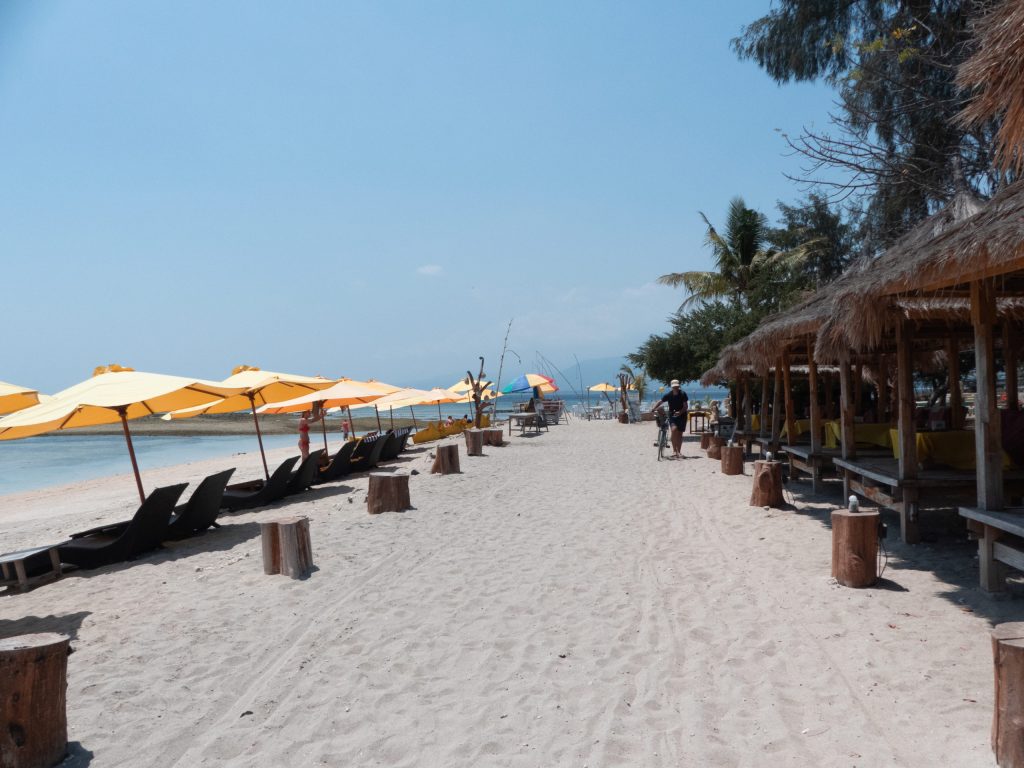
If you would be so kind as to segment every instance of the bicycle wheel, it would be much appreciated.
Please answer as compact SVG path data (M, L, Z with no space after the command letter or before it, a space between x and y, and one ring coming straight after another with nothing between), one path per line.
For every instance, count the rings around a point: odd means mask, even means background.
M667 436L666 431L663 429L659 431L658 446L658 461L661 461L663 458L665 450L667 446Z

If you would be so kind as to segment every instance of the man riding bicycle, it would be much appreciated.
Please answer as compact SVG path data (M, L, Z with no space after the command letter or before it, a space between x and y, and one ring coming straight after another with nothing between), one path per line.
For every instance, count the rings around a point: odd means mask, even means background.
M670 383L670 389L652 409L652 414L664 405L668 406L669 419L671 426L671 441L674 453L673 458L682 458L681 450L688 412L688 396L681 390L679 380L673 379Z

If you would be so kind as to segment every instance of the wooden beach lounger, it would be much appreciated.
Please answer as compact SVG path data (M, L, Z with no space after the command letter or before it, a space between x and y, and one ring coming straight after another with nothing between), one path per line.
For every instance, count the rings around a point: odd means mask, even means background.
M133 559L139 555L157 548L166 539L169 521L176 503L188 484L183 483L155 489L151 492L130 521L95 528L72 535L70 540L58 546L58 552L61 562L88 569Z
M411 430L408 428L402 428L392 433L393 440L383 449L380 457L380 461L388 461L393 460L399 456L405 449Z
M216 519L221 508L226 486L236 468L232 468L204 478L186 503L175 508L173 517L168 527L167 540L180 540L204 533L209 527L219 527Z
M306 459L302 461L297 470L291 474L286 487L286 495L292 495L306 491L312 484L319 470L320 462L325 450L321 449L310 452Z
M363 438L360 446L357 446L350 461L352 471L356 472L367 471L376 467L383 449L387 441L387 435L378 435L368 438Z
M222 507L232 510L249 509L267 505L279 500L285 496L292 469L299 459L297 456L285 460L272 474L269 481L259 480L228 486L223 496Z
M314 479L314 484L332 482L340 479L349 474L352 470L350 462L351 456L359 441L353 440L345 442L339 450L333 457L330 463L327 467L320 469Z

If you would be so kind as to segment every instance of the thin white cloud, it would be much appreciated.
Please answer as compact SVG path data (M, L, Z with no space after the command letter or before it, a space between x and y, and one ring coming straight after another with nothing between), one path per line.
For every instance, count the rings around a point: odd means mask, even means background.
M417 268L416 272L421 275L430 276L434 276L439 274L443 271L441 265L431 264L427 264Z

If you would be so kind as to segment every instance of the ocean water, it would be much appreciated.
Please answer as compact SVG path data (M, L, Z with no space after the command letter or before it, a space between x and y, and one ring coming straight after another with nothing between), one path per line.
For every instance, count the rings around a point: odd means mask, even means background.
M122 435L80 435L69 431L58 435L45 435L22 440L0 441L0 495L81 481L130 472L132 468ZM205 459L259 451L255 433L225 436L133 436L133 443L141 472L156 468ZM264 435L265 448L296 447L297 435ZM471 406L464 404L447 404L440 407L441 418L470 416ZM415 406L411 411L419 423L438 420L438 406ZM722 400L725 390L696 388L686 389L692 401L708 397ZM513 410L516 404L527 402L529 394L516 394L498 398L499 411ZM588 399L566 391L553 396L565 400L570 409L578 403L586 404ZM336 422L333 418L328 426L330 445L336 448L340 440ZM374 418L374 408L353 410L354 418ZM589 402L594 405L608 403L601 393L590 393ZM386 409L380 413L382 428L388 428L391 414ZM394 418L410 418L409 407L394 412ZM658 389L648 392L648 401L660 397ZM616 401L616 393L608 393ZM314 436L313 448L318 444Z

